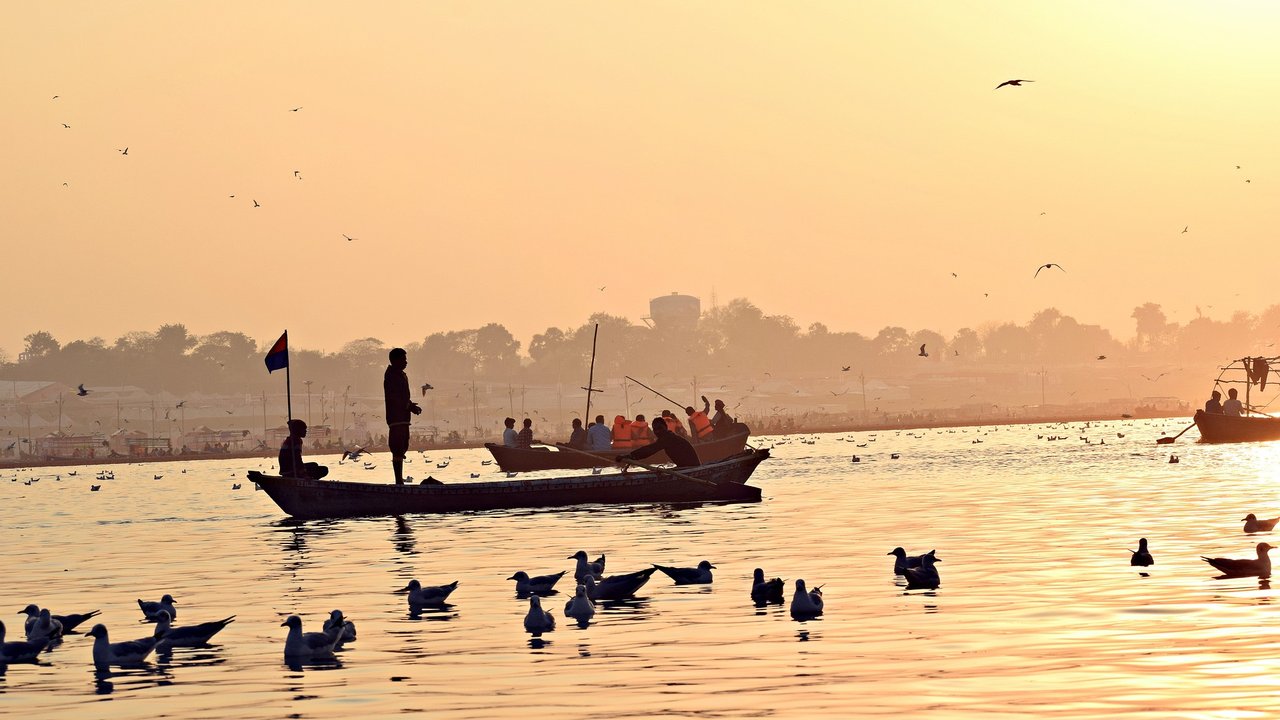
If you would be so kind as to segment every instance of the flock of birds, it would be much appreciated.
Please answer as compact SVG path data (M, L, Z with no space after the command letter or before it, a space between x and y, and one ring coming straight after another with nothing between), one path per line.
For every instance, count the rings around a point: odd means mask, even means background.
M1212 558L1201 555L1201 559L1220 572L1218 579L1250 577L1269 578L1271 574L1271 562L1269 556L1269 550L1277 548L1266 542L1258 542L1255 548L1256 558L1228 558L1222 557ZM1280 521L1280 517L1265 519L1260 519L1252 512L1242 519L1244 523L1243 532L1250 535L1262 532L1271 532ZM1147 538L1139 538L1138 550L1131 550L1130 565L1136 567L1149 567L1155 563Z
M98 622L85 635L93 638L92 662L101 670L114 666L131 666L143 663L154 653L164 655L179 647L206 647L236 616L191 625L175 626L178 602L168 593L156 601L136 600L145 622L154 623L153 632L144 638L112 643L107 626ZM604 576L606 557L602 554L593 561L582 549L565 559L574 560L575 591L563 606L563 615L585 628L596 614L597 603L632 599L657 571L665 574L677 585L712 584L715 565L705 559L693 567L675 567L656 564L638 571ZM100 615L99 609L81 614L54 615L50 610L31 603L19 613L26 616L23 641L5 641L5 625L0 621L0 665L36 662L41 654L54 650L82 624ZM304 632L301 616L289 615L280 626L288 629L283 644L284 659L288 664L332 660L345 645L357 641L356 625L338 608L331 612L319 631ZM515 582L516 598L528 600L528 610L523 619L524 630L537 637L556 628L556 615L543 606L543 599L556 593L555 586L569 571L536 576L520 570L506 579ZM894 557L894 573L906 577L908 589L936 589L940 584L935 551L912 556L899 546L887 554ZM415 578L397 592L405 594L411 617L430 609L446 609L460 582L426 587ZM825 612L822 586L809 589L804 579L796 579L789 607L791 617L801 622L818 618ZM767 579L762 568L755 568L748 596L756 606L785 603L785 581L781 578Z

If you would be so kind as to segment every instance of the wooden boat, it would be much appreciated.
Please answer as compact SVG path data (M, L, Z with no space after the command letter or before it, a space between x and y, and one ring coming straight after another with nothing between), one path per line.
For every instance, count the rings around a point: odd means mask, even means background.
M1222 368L1219 376L1215 381L1215 387L1226 385L1244 385L1243 415L1230 415L1219 413L1209 413L1198 409L1193 419L1200 433L1202 442L1215 443L1248 442L1267 441L1280 439L1280 419L1256 412L1251 403L1251 392L1256 386L1259 391L1265 391L1271 374L1271 368L1280 362L1279 357L1245 357L1234 361ZM1278 383L1272 382L1274 388Z
M501 470L508 472L528 472L559 469L583 469L610 465L613 458L626 453L631 449L621 449L592 453L608 460L598 459L585 455L544 446L528 449L512 448L487 442L485 446L494 457ZM718 461L742 452L750 433L749 428L744 424L738 424L738 432L705 442L692 444L700 460L704 464ZM664 452L660 452L646 459L647 463L661 464L671 462Z
M603 475L421 485L402 485L304 479L267 475L252 470L247 475L288 515L303 519L566 506L588 504L759 502L761 489L744 484L758 465L770 455L767 449L747 451L721 461L679 471L705 482L695 482L662 471L641 471Z
M1200 433L1202 442L1217 443L1270 441L1280 439L1280 418L1253 415L1247 416L1231 416L1223 414L1206 413L1202 410L1197 410L1194 416L1194 421Z

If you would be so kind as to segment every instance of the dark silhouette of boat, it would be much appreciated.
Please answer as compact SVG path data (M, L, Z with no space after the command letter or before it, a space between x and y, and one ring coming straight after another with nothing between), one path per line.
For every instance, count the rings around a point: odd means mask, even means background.
M509 447L487 442L485 446L493 456L501 470L508 472L528 472L559 469L584 469L611 465L614 458L629 452L631 448L596 452L586 454L545 446L526 449ZM737 424L733 433L701 443L692 443L702 464L715 462L743 452L750 432L746 424ZM646 459L647 463L671 463L665 452L660 452Z
M1225 443L1267 441L1280 439L1280 419L1260 412L1252 403L1251 391L1256 387L1258 391L1266 391L1272 366L1280 362L1279 357L1245 357L1234 361L1222 368L1219 376L1215 381L1215 387L1227 385L1244 385L1243 415L1231 415L1220 413L1209 413L1198 409L1192 420L1200 432L1202 443Z
M761 489L745 484L757 466L770 455L767 449L746 451L720 461L678 471L697 480L691 480L663 471L639 471L601 475L440 484L402 485L292 478L249 471L248 476L288 515L301 519L451 512L563 506L591 504L759 502Z

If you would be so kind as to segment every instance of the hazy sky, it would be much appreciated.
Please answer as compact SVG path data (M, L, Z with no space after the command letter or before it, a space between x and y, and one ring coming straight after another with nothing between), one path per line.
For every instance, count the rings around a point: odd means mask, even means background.
M233 328L267 341L286 325L298 346L331 349L362 335L405 344L434 331L501 321L523 341L550 326L578 325L597 309L639 320L652 296L669 292L749 298L766 311L871 334L887 323L944 330L1028 317L1047 305L1130 336L1132 307L1152 299L1185 322L1197 304L1213 316L1276 303L1280 171L1280 4L1272 2L527 2L307 3L18 2L1 5L0 208L8 311L0 323L0 346L15 356L25 333L45 328L64 341L184 322L197 334ZM1032 280L1038 263L1066 267ZM993 90L1012 77L1036 82Z

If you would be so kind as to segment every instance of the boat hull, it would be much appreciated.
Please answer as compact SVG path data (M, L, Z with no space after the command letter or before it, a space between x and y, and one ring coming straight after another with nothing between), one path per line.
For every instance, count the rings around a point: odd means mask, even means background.
M1202 409L1195 412L1194 421L1201 435L1201 441L1208 443L1222 443L1267 441L1280 439L1280 418L1273 418L1254 416L1235 416L1205 413Z
M508 472L529 472L562 469L584 469L611 465L613 458L626 453L632 449L620 449L593 453L594 457L557 448L543 447L529 449L511 448L486 442L486 447L502 470ZM701 463L705 464L719 461L742 452L750 433L744 424L742 431L707 442L692 444ZM671 462L664 452L660 451L653 456L646 458L646 462L658 464Z
M759 502L761 489L744 484L758 465L769 456L768 450L755 450L715 463L679 471L707 482L694 482L668 473L648 471L578 477L527 479L489 482L424 485L402 485L304 479L266 475L251 470L248 475L286 514L301 519L393 515L409 513L437 513L595 504Z

